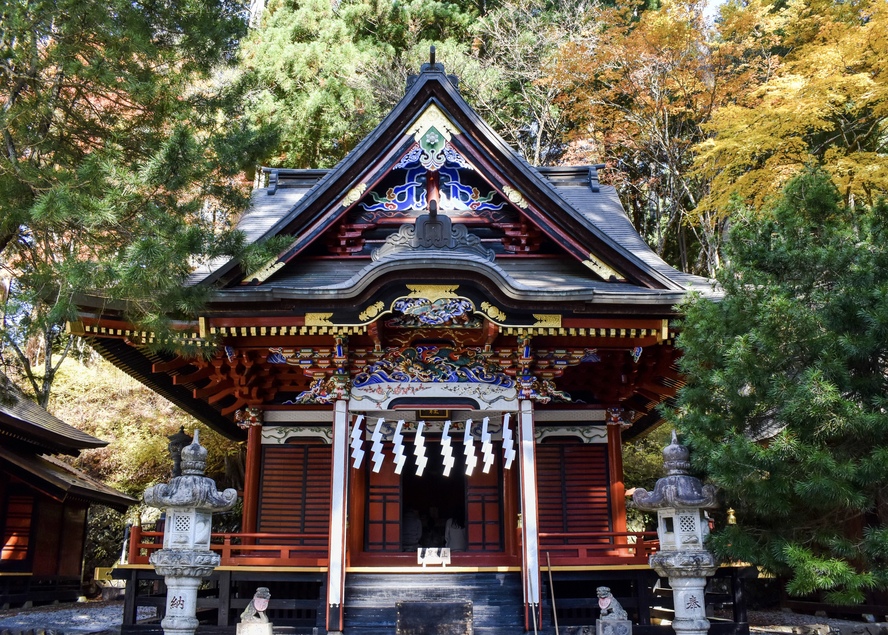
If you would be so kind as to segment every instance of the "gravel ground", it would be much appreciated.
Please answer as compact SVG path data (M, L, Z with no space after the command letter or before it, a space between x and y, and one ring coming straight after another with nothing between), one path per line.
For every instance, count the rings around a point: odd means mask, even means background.
M83 603L74 603L45 606L29 609L16 609L0 611L0 631L9 630L15 632L37 630L51 630L68 635L85 635L91 633L113 633L118 630L122 622L123 601L91 601ZM862 626L864 622L835 619L780 611L749 611L748 616L751 629L761 632L829 633L848 632L849 627ZM154 618L154 608L140 608L139 620Z
M78 635L111 631L116 631L122 623L123 601L91 601L82 603L71 603L43 606L27 609L15 609L0 611L0 631L52 630L67 634ZM150 607L139 608L139 620L148 619L154 616L155 609Z

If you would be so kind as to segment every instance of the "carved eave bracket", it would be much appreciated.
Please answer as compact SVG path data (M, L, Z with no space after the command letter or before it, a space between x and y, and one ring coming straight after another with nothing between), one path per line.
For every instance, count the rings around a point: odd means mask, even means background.
M327 405L341 399L348 399L351 391L351 378L349 370L349 358L348 341L346 337L336 337L332 347L321 350L313 349L291 349L277 348L271 350L276 362L300 367L305 375L313 379L310 386L289 403L293 405Z
M373 251L372 260L378 261L388 256L403 253L439 250L472 254L493 263L495 256L494 251L483 247L480 238L469 233L465 225L453 225L449 216L437 214L437 203L433 200L430 205L430 213L419 216L413 224L405 224L400 227L397 233L390 235L383 246Z

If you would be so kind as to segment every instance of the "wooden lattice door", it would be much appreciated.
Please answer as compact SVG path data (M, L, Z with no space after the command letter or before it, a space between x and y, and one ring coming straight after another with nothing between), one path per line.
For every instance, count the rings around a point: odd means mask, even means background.
M606 444L579 444L545 443L537 446L536 455L538 479L538 502L540 529L541 533L564 534L594 532L608 532L613 530L610 515L609 488ZM558 538L542 538L542 544L565 544L588 541L587 537L562 536Z
M401 480L399 475L394 472L395 467L392 461L384 461L379 472L369 470L372 463L367 465L367 511L365 521L365 552L401 552ZM390 448L386 454L391 455Z
M479 464L466 480L467 500L468 551L485 552L498 552L503 551L502 492L499 460L495 462L486 475Z
M261 533L299 534L303 536L286 539L274 538L284 544L326 545L329 525L330 503L331 446L324 444L303 444L263 445L263 474L260 498L258 526Z

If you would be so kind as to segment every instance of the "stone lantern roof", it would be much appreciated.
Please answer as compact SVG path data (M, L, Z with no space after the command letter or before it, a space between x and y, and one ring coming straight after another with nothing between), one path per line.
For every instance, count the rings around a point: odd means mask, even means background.
M716 488L711 485L705 485L697 478L690 475L689 449L679 443L675 430L673 431L671 443L663 450L665 476L657 480L653 492L642 489L637 489L633 496L633 500L637 508L644 511L654 511L666 508L691 509L713 509L718 507L716 500Z

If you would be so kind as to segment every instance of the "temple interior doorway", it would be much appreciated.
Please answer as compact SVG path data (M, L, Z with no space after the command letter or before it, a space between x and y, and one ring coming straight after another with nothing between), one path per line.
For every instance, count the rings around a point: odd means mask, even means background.
M467 509L465 463L462 444L453 443L453 465L448 476L444 475L445 467L441 443L426 443L428 462L421 476L417 475L412 443L406 449L406 454L410 457L406 463L401 477L402 495L401 504L402 528L402 550L413 551L420 547L449 547L455 551L465 550L466 514Z

